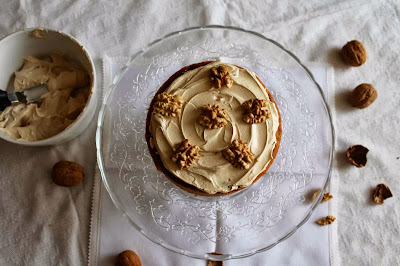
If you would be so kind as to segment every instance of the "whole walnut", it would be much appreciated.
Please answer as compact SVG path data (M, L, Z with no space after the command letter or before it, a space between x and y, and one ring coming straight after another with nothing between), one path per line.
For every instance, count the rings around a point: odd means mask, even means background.
M52 179L55 184L66 187L75 186L81 183L83 179L84 175L84 171L83 167L79 164L74 162L66 161L60 161L53 166L52 173Z
M365 63L367 58L367 54L365 49L362 43L356 40L354 40L349 42L344 46L343 47L341 51L341 54L345 63L351 66L357 67L360 66Z
M130 250L125 250L118 255L117 260L115 264L115 266L140 266L142 265L139 257L136 253Z
M376 89L370 84L363 83L363 84L358 85L352 92L350 96L350 103L355 107L362 109L367 107L373 103L377 98L378 95Z

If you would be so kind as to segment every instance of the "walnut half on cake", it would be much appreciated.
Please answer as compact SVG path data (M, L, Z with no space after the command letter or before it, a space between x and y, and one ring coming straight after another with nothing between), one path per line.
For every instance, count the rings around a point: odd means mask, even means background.
M250 186L264 175L276 157L279 147L282 133L281 118L277 105L268 90L253 72L237 66L219 61L210 61L187 66L181 69L169 78L157 92L150 105L146 123L146 138L151 155L158 169L164 173L168 179L181 188L194 194L206 196L219 196L233 193ZM167 111L159 110L164 107Z

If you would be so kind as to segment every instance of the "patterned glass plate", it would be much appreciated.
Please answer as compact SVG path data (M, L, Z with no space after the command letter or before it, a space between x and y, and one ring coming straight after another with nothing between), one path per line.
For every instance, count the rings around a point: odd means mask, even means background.
M329 109L321 89L305 66L292 54L277 43L257 33L229 27L210 26L201 28L192 28L170 34L150 44L131 58L115 79L102 104L96 136L98 162L105 186L117 208L123 213L132 225L152 241L178 253L197 258L221 260L244 257L269 249L290 236L310 217L319 200L312 202L309 196L318 189L326 187L331 171L334 133ZM148 150L145 138L146 115L149 104L158 88L174 73L184 66L199 62L218 59L246 68L255 72L272 94L281 112L283 127L281 145L277 157L267 173L248 189L228 196L213 198L190 195L172 184L162 173L157 171Z

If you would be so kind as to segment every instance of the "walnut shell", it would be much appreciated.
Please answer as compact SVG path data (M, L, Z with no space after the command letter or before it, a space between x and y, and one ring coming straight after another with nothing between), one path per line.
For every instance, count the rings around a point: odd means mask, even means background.
M115 264L115 266L142 266L141 261L139 257L136 253L131 250L125 250L118 255L117 260Z
M358 85L352 92L350 96L350 103L355 107L362 109L367 107L373 103L377 98L378 95L376 89L370 84L363 83L363 84Z
M373 198L376 204L382 205L384 202L384 200L393 196L388 186L387 186L383 184L378 184L374 191Z
M349 42L342 48L341 53L343 59L345 63L351 66L357 67L360 66L365 63L367 58L367 54L365 49L362 43L356 40L354 40Z
M66 161L60 161L53 166L52 173L52 179L55 184L66 187L75 186L81 183L83 179L84 175L84 171L83 167L79 164L74 162Z
M347 150L346 156L347 156L348 161L357 167L361 167L365 166L367 162L367 158L366 156L369 151L367 148L361 145L351 145Z

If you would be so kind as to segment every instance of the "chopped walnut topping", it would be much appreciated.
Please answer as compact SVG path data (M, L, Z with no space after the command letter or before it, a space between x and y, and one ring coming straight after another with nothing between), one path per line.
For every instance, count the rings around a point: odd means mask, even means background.
M164 92L165 93L156 94L155 99L153 106L153 110L163 116L168 117L175 117L180 114L182 101L181 97L168 94Z
M253 161L254 160L254 156L247 144L247 143L242 140L238 139L232 141L232 146L223 150L222 154L223 154L224 158L232 164L235 168L244 169L248 169Z
M202 112L198 119L198 122L206 128L209 129L216 129L224 126L228 123L227 118L227 114L225 110L219 106L215 104L212 105L210 104L202 106Z
M242 104L243 112L243 121L249 124L260 123L264 122L265 120L269 118L270 112L269 110L261 109L266 107L267 105L267 100L252 99L246 101Z
M390 190L386 185L382 184L378 184L374 191L373 197L375 202L380 205L384 204L384 200L393 196Z
M328 192L327 193L325 189L325 191L323 197L321 201L321 203L328 201L334 197ZM313 201L317 198L319 194L321 189L320 189L313 194L313 199L312 199Z
M316 223L322 226L326 225L331 224L335 221L336 218L334 216L328 215L330 216L327 216L316 221Z
M196 145L190 145L188 139L186 139L176 145L173 149L173 152L172 161L177 163L180 169L184 169L189 167L198 159L200 148Z
M212 68L211 69L210 81L213 82L216 87L219 88L223 87L225 84L227 88L228 88L232 87L233 83L233 81L229 74L227 66L221 65L220 66Z

